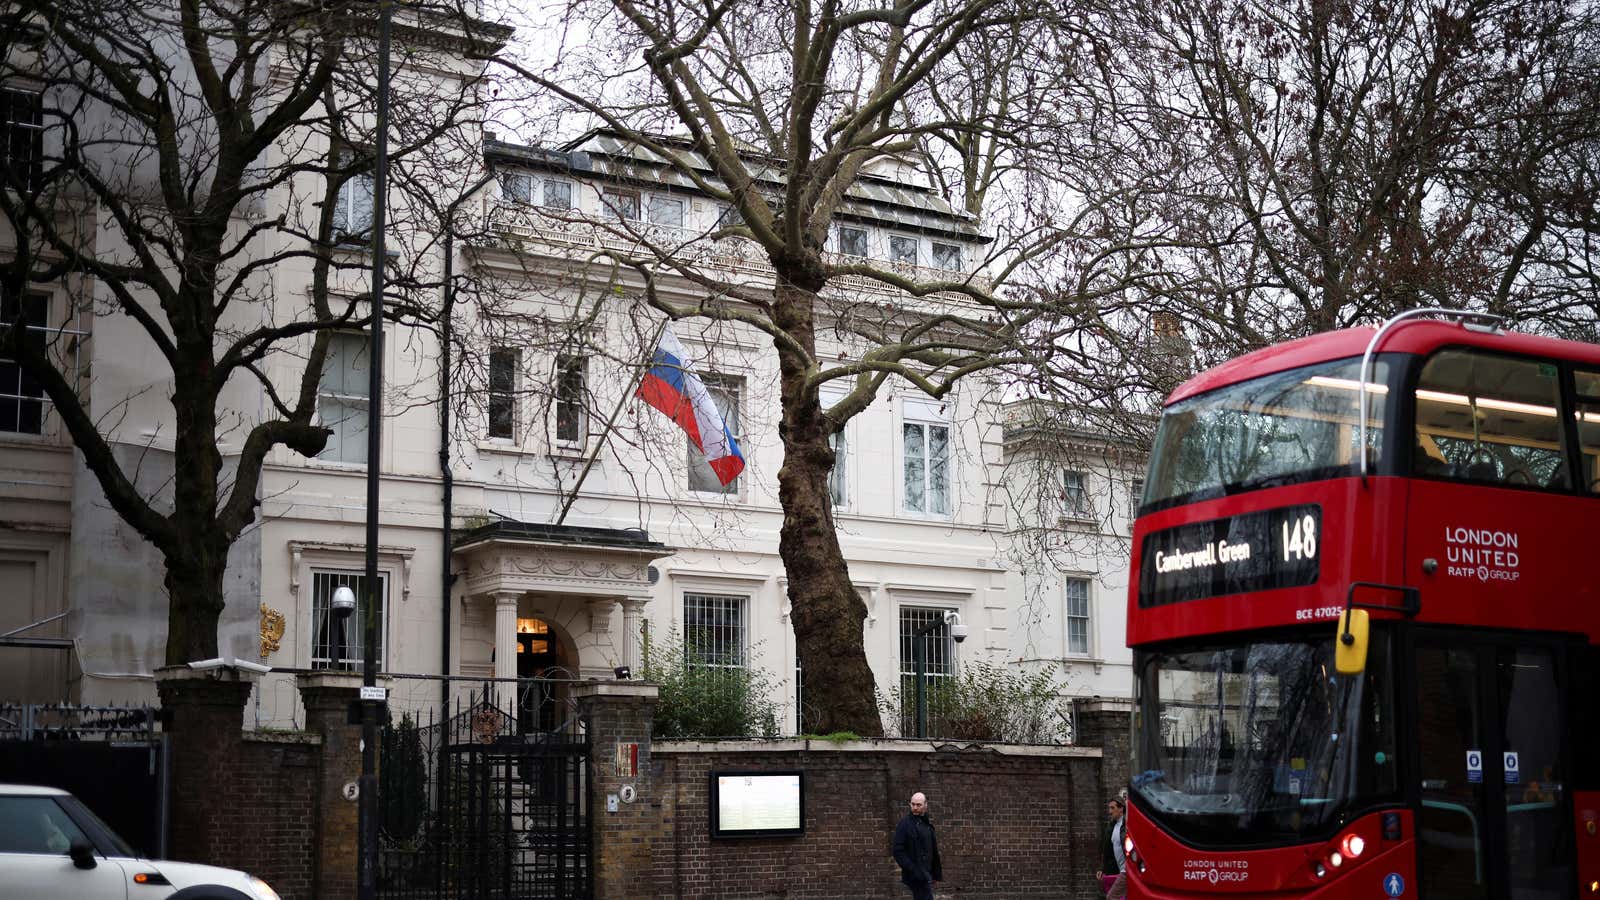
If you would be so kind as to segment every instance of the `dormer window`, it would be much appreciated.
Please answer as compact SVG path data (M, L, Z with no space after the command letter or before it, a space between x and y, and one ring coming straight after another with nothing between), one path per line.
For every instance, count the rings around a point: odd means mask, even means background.
M533 180L532 176L522 173L502 173L499 178L502 198L509 202L528 204L532 202L532 194Z
M915 266L919 263L918 242L916 238L901 236L891 236L889 240L889 252L890 262L897 265Z
M843 255L862 257L868 256L868 234L866 229L840 225L837 230L837 238L838 252Z
M650 224L655 225L681 228L684 224L684 201L673 197L653 194L648 199L647 209Z
M601 190L601 197L602 205L608 216L613 219L627 221L639 221L641 212L640 194L635 191L627 191L607 188Z
M932 245L932 260L934 267L946 271L959 272L964 270L961 245L934 241Z
M571 209L573 205L573 187L571 183L563 180L546 178L543 183L542 200L541 206L552 209Z

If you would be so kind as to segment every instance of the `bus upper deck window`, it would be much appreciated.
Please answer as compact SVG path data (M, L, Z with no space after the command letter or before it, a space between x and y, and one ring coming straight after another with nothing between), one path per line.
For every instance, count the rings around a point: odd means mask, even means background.
M1600 372L1586 372L1580 371L1575 373L1577 404L1575 412L1582 463L1581 481L1590 493L1600 493Z
M1416 393L1416 444L1414 450L1414 471L1420 475L1560 489L1570 484L1562 444L1562 427L1559 415L1559 367L1552 362L1506 357L1465 350L1445 350L1430 357L1421 374Z

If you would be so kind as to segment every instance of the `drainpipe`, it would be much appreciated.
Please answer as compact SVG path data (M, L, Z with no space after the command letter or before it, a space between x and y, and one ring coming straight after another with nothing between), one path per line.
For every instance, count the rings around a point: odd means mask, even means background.
M450 682L448 676L451 660L452 614L452 595L455 576L452 570L453 530L453 474L450 463L450 389L452 369L453 311L455 300L454 283L454 255L455 215L461 203L473 197L494 179L491 171L446 208L445 223L442 307L439 420L440 440L438 452L442 489L442 546L441 587L442 609L441 650L441 701L447 716L450 699Z

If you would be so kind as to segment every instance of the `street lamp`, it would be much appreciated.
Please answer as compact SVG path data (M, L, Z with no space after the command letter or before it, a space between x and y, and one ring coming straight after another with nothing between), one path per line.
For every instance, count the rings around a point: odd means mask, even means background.
M956 644L964 642L970 630L961 621L960 613L954 611L947 612L917 630L913 637L916 720L917 738L927 737L926 657L925 639L947 623L950 627L950 636Z
M350 587L342 585L335 589L331 599L331 612L337 624L336 636L332 649L330 668L336 670L343 668L342 652L346 639L346 623L356 607L356 595Z

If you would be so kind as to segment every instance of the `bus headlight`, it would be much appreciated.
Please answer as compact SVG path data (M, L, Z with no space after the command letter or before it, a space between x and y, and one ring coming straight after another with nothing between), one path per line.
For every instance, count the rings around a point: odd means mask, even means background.
M1345 836L1342 842L1341 847L1345 856L1351 859L1356 859L1364 852L1365 840L1358 834L1352 833Z

